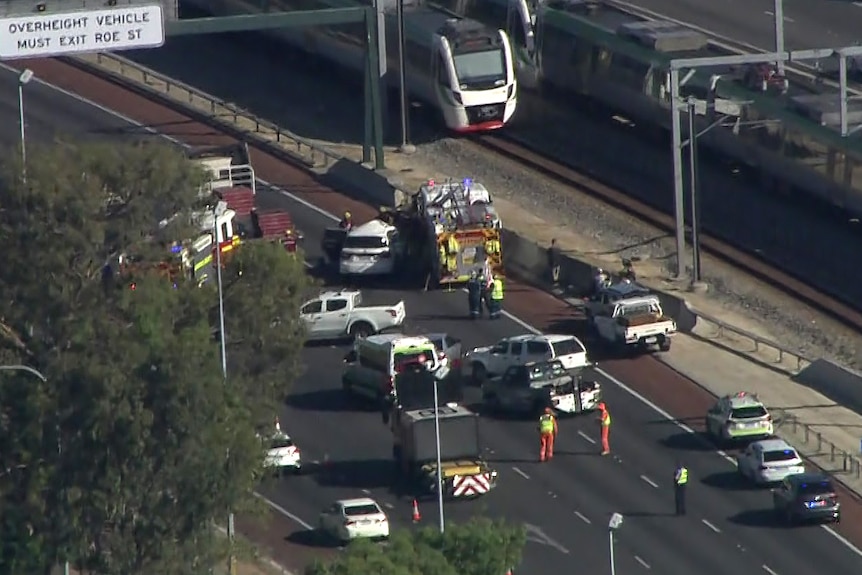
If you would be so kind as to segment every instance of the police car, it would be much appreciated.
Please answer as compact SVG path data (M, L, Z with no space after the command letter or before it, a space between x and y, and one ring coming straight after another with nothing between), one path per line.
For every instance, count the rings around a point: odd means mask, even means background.
M275 429L274 433L267 438L264 438L267 450L264 465L266 469L280 475L285 472L300 473L302 466L300 450L289 436L281 430L280 423L276 419Z
M722 442L755 440L769 438L773 436L774 431L772 418L764 404L755 395L744 391L719 398L715 405L708 412L705 419L705 431L711 437Z

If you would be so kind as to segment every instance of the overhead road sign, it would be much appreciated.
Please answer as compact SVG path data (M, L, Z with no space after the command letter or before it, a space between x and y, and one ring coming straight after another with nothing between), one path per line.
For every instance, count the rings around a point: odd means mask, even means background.
M142 4L121 6L96 10L83 10L60 12L46 12L0 18L0 60L55 56L88 52L103 52L156 47L163 46L165 39L165 28L162 4Z

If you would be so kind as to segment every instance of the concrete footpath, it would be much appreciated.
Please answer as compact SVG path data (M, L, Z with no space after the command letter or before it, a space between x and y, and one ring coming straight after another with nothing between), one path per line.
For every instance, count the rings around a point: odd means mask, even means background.
M717 396L742 391L755 392L774 413L778 433L812 461L830 472L862 497L862 482L860 466L860 440L862 436L862 416L840 405L792 379L808 364L795 355L778 353L777 348L757 344L750 338L733 334L699 318L691 335L678 335L671 352L656 357ZM337 146L304 140L215 98L110 55L87 55L80 58L101 72L135 85L143 92L150 92L226 126L249 140L276 148L294 157L302 157L309 166L326 169L334 162L352 164L355 147ZM564 253L612 269L619 264L620 252L598 253L589 238L579 237L576 230L549 225L509 202L495 202L506 227L544 247L552 237L556 237ZM684 299L696 309L765 340L778 341L758 319L727 308L704 294L687 294ZM387 158L388 170L398 175L404 190L429 177L441 178L458 174L424 173L420 166L411 166L409 157L390 154ZM650 287L674 292L682 297L681 290L668 282L659 262L638 262L638 275Z

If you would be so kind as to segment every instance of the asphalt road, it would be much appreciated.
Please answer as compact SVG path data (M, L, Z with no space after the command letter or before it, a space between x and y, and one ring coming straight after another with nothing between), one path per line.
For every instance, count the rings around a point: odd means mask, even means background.
M731 465L608 378L602 382L615 419L612 434L614 457L597 457L595 421L588 417L562 421L558 458L546 465L536 463L537 440L532 421L483 420L482 430L489 457L501 472L500 487L485 499L446 505L446 518L454 522L478 514L489 514L530 525L531 535L525 558L524 571L570 570L574 561L585 570L606 568L607 521L613 511L628 516L618 538L617 567L626 574L650 569L668 575L688 573L756 573L765 565L780 575L858 572L859 556L824 529L809 527L790 530L776 527L769 512L769 493L748 488L734 480ZM337 390L343 349L317 346L303 352L308 369L296 384L282 417L283 426L297 438L307 460L321 462L305 476L265 484L263 493L306 523L314 524L317 512L334 498L367 492L388 506L393 520L400 527L410 526L410 500L391 491L390 438L378 415L346 401ZM508 318L495 322L464 321L465 297L462 293L369 292L369 301L391 302L403 298L407 305L410 331L450 331L462 337L466 345L481 345L524 331L525 327ZM53 105L43 107L42 124L66 128L65 113L74 114L80 131L87 134L116 133L123 126L107 114L45 91ZM259 193L266 204L288 209L307 236L306 245L310 258L315 259L322 229L330 222L319 212L263 186ZM690 516L683 518L670 517L672 501L669 477L678 458L682 458L691 471ZM670 379L670 372L657 370L653 359L643 358L631 361L605 363L607 373L621 373L634 366ZM509 290L512 310L529 299L544 297L511 283ZM4 104L3 138L14 142L15 117ZM301 528L287 537L298 544L317 545L317 541ZM434 506L423 504L424 523L434 525ZM571 313L562 309L557 329L568 327ZM536 326L551 330L549 320ZM0 79L8 80L5 70Z
M645 8L687 23L691 23L737 41L742 41L765 50L775 49L774 1L767 0L626 0L631 4ZM783 5L785 41L787 49L837 48L856 45L862 38L858 24L862 18L862 4L849 0L785 0Z

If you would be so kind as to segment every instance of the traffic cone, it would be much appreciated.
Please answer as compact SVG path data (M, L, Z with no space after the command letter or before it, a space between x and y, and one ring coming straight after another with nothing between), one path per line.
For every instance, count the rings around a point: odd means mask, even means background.
M417 523L421 521L421 515L419 510L418 503L416 499L414 499L413 504L412 519L414 523Z

